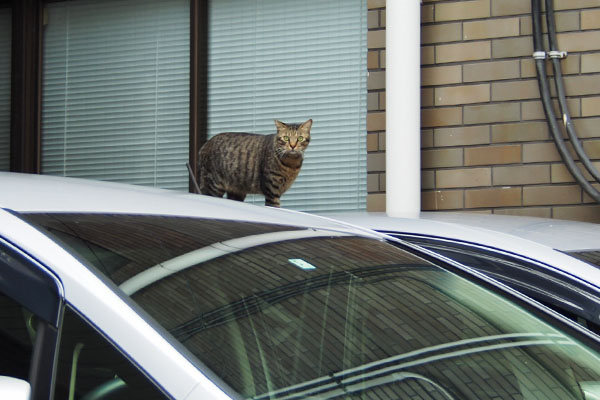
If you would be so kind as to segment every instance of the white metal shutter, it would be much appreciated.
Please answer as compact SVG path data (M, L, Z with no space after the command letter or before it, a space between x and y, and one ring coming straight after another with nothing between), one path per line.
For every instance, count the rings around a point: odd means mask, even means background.
M295 123L312 118L311 142L305 154L305 162L298 178L292 187L282 198L282 207L311 211L354 210L366 208L366 83L367 76L366 57L366 2L362 0L211 0L210 5L208 127L209 137L223 131L240 131L262 133L275 133L274 119ZM253 196L249 201L263 203L263 196Z
M10 121L11 99L11 43L12 33L11 8L0 8L0 171L8 171L10 168Z
M185 164L188 160L189 132L190 9L189 0L121 0L89 1L85 0L47 3L48 23L44 31L42 133L42 173L115 181L177 189L187 189L188 177Z

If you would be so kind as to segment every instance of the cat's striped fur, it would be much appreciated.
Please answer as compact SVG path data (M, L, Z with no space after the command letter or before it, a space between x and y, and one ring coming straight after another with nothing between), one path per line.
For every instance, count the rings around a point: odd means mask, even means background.
M290 187L298 175L304 159L304 152L310 141L311 119L301 124L286 124L276 120L277 133L268 135L228 132L218 134L204 144L199 153L199 186L202 194L219 197L227 193L227 198L243 201L247 194L264 194L266 206L280 207L280 198Z

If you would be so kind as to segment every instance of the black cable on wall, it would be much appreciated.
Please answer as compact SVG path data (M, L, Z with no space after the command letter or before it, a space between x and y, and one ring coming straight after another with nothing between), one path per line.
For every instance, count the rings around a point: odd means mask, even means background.
M533 33L534 55L541 98L546 117L550 130L558 151L567 168L577 182L596 202L600 203L600 192L593 186L587 180L577 166L568 149L565 142L553 108L548 81L545 62L546 56L542 40L541 11L540 0L532 0L532 11ZM558 64L558 77L555 68L555 78L557 81L557 90L559 85L562 87L562 92L564 97L564 86L562 82L562 76L558 57L552 64ZM564 120L566 126L570 123L570 119L566 105L566 99L565 97L563 115L566 116ZM550 9L552 16L546 16L554 21L553 7L551 4ZM549 29L551 25L555 35L555 26L553 21L552 24L548 23ZM546 0L547 7L553 0ZM556 42L554 39L554 45L556 48ZM581 146L578 139L576 141ZM576 147L575 142L572 146Z

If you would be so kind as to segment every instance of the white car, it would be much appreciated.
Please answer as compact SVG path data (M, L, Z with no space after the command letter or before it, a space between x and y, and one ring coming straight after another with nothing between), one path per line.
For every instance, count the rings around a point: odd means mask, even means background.
M25 399L304 399L534 399L594 399L600 396L600 337L526 296L470 268L413 245L370 231L311 215L195 195L107 183L43 176L0 173L0 398Z
M421 212L418 218L389 217L383 213L355 213L331 214L334 218L363 227L376 230L421 246L489 275L577 321L595 332L600 334L600 224L542 218L456 212Z

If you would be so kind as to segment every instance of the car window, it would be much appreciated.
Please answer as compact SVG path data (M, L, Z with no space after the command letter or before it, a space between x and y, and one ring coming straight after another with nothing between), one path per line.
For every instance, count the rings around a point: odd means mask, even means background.
M25 380L29 380L29 373L35 337L35 316L19 304L7 296L0 292L0 375L13 377Z
M144 399L150 400L167 398L148 378L117 349L68 306L64 315L61 332L55 390L55 399L81 400L104 399L121 399L125 400Z
M261 399L294 398L396 399L401 398L430 399L589 399L588 392L597 394L600 381L600 354L596 343L555 322L551 326L534 311L385 241L324 230L201 219L144 216L31 214L26 218L47 228L104 274L195 357L198 367L213 374L245 398Z
M570 279L550 269L506 253L460 242L431 238L407 235L393 235L424 247L449 258L476 269L516 289L555 310L595 332L600 334L600 294L596 291L577 281Z
M0 238L0 375L21 379L29 382L31 390L30 399L47 399L53 384L53 368L56 357L56 347L59 323L63 307L60 284L50 273L34 260L9 243Z
M590 250L588 251L570 251L566 253L573 257L574 257L600 268L600 250Z

